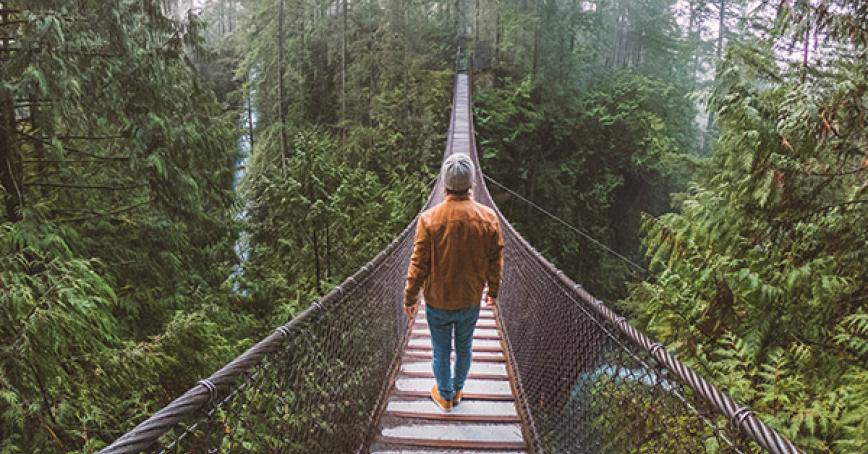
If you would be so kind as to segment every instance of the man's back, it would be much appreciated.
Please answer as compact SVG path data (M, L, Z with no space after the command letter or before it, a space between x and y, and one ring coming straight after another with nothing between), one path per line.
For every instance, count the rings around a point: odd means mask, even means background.
M421 215L417 227L416 241L406 289L408 296L415 297L420 285L424 284L424 293L427 304L435 308L452 310L465 309L479 303L484 286L489 284L489 295L496 297L499 285L503 243L497 216L493 210L474 201L466 193L462 195L448 195L444 202L428 210Z
M447 411L460 403L463 395L462 390L472 362L473 333L478 320L483 287L488 284L488 304L495 304L500 282L503 242L497 217L494 211L475 202L469 196L475 174L475 167L470 157L461 153L454 153L444 160L441 173L447 193L447 200L422 214L417 224L413 253L410 262L404 296L405 312L409 319L414 319L418 306L417 297L423 284L427 307L426 314L432 345L432 368L436 382L431 391L431 398L439 407ZM454 340L455 361L453 369L450 358Z

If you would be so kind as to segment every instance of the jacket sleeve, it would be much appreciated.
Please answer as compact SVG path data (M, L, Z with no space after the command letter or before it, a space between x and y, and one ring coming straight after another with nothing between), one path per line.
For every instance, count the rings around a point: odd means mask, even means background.
M494 224L494 228L489 240L488 250L487 254L488 262L487 276L488 290L488 295L494 298L498 296L503 264L503 251L504 243L499 221L495 217Z
M409 266L404 294L404 305L411 306L415 304L421 288L430 273L431 263L431 242L430 237L421 216L417 223L415 236L414 247Z

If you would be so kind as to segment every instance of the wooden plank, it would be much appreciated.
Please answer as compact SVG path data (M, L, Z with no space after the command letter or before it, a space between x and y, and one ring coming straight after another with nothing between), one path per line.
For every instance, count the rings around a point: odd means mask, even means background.
M500 333L497 329L487 328L476 328L474 331L474 338L477 338L479 336L484 336L484 338L489 338L500 339L501 337ZM417 335L430 337L430 331L426 325L426 327L418 326L414 326L411 332L411 335L415 336Z
M386 414L391 416L431 420L481 422L520 422L514 402L506 401L463 400L458 406L447 412L443 411L430 398L420 400L391 400L386 409Z
M426 330L421 330L417 331L415 330L411 333L410 337L414 339L421 338L426 339L430 339L430 333ZM499 340L502 338L498 335L494 335L478 334L474 333L473 338L475 340Z
M505 365L500 363L480 362L471 362L470 374L496 375L506 379L508 376ZM415 361L406 361L401 364L401 373L406 374L412 372L417 372L432 373L432 365L430 360L419 360Z
M439 421L477 422L508 423L517 423L521 421L518 415L511 416L501 415L472 415L452 414L455 412L445 413L421 413L406 411L395 411L387 410L384 414L389 416L416 419Z
M474 423L457 424L435 423L427 424L408 424L384 428L382 434L382 442L393 442L421 446L487 449L524 449L525 445L520 426L516 424L496 424Z
M476 326L478 328L485 328L492 329L496 328L495 319L479 319ZM413 326L418 326L424 328L428 328L427 320L417 320Z
M511 399L513 395L509 381L505 380L469 380L464 385L463 391L467 394L484 394L499 395L507 397ZM434 379L416 378L401 376L395 381L395 390L400 391L416 391L428 394L435 383Z
M491 450L489 449L526 449L524 442L480 442L441 440L414 439L408 438L396 438L385 436L379 437L383 443L413 445L412 446L444 448L473 449Z
M436 451L432 451L424 448L418 449L414 447L406 446L398 446L394 447L375 449L371 451L371 454L527 454L527 452L523 450L519 451L511 450L507 451L499 450L495 451L489 450L469 450L465 449L459 450L447 450L439 449Z
M469 372L468 379L479 380L501 380L508 379L508 375L492 374L470 373ZM433 372L427 371L429 372L402 372L402 375L412 378L434 378Z
M473 361L485 362L504 363L506 360L504 356L489 352L481 352L477 355L474 354ZM417 350L405 350L404 356L405 360L431 360L432 356L431 351ZM454 353L452 357L454 360Z
M468 400L506 401L514 401L514 397L511 395L476 393L464 393L463 399ZM426 391L418 390L407 390L409 391L394 390L391 396L398 398L430 398L430 390Z

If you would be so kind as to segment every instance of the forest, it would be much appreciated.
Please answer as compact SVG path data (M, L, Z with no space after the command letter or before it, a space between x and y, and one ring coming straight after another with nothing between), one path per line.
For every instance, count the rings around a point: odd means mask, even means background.
M808 453L868 453L868 4L863 0L414 0L0 0L0 394L0 453L98 451L311 304L389 245L424 205L443 156L457 55L472 55L474 118L482 170L490 177L489 189L506 218L555 265L630 318L632 322Z

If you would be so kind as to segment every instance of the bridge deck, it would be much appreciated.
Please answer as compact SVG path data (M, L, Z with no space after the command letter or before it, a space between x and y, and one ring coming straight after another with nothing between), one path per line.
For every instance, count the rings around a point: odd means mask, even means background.
M400 369L393 383L371 452L378 454L449 453L497 452L515 454L526 452L527 448L506 359L507 350L493 309L484 305L474 334L473 361L461 404L450 412L444 412L430 399L430 390L435 383L431 363L431 341L423 305L412 324L409 338L401 357ZM456 81L447 153L464 153L473 156L469 82L466 74L459 74ZM443 199L436 189L432 203Z
M449 412L442 411L430 398L430 391L435 382L431 365L431 341L422 306L411 328L410 338L402 355L400 370L393 383L386 408L379 424L379 434L371 452L376 454L455 453L488 453L517 454L526 452L526 445L506 362L506 351L493 309L483 304L479 322L474 333L473 360L469 378L465 385L465 396L460 405Z

